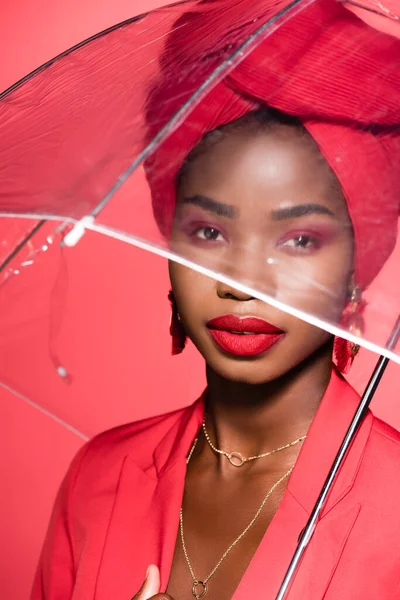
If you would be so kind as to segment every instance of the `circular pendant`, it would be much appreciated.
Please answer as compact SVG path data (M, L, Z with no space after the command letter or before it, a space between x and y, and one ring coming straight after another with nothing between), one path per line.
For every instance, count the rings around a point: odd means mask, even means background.
M246 461L246 459L238 452L233 452L231 453L226 455L228 459L232 466L239 467L241 467Z
M193 583L192 589L192 593L194 597L198 600L204 597L207 591L207 586L204 582L197 580L196 579Z

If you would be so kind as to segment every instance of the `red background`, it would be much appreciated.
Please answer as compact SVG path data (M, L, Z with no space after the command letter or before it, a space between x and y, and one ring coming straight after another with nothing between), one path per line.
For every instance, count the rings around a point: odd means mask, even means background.
M51 417L55 415L87 436L114 425L157 413L193 401L204 384L202 362L191 347L180 357L170 357L169 320L167 267L164 260L118 242L88 233L75 249L64 250L64 257L56 246L44 254L22 275L15 278L0 290L0 380L18 391L18 396L0 387L0 442L1 472L5 483L1 497L0 539L0 587L3 597L15 600L24 600L29 597L29 590L55 492L71 458L84 440ZM102 29L161 4L161 0L138 0L134 3L123 0L93 0L83 3L75 0L52 2L48 0L15 0L3 12L0 24L0 50L3 58L0 85L2 90L51 57ZM375 402L375 411L400 429L400 411L397 405L397 386L399 367L392 365ZM375 357L364 351L351 376L353 383L361 389L375 361ZM51 357L55 353L71 375L72 381L69 385L57 373ZM5 221L0 224L1 239L10 234L10 223ZM62 277L63 289L53 290L60 269L67 269ZM38 242L46 237L43 231L37 238ZM38 411L37 405L49 412Z

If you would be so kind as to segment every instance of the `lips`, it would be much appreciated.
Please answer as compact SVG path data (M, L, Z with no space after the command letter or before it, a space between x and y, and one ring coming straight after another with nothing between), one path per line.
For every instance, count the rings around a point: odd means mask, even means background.
M225 315L225 316L214 318L207 323L207 327L211 336L216 344L223 350L228 353L238 356L256 356L267 351L279 341L286 334L282 330L262 319L254 317L238 317L234 315Z

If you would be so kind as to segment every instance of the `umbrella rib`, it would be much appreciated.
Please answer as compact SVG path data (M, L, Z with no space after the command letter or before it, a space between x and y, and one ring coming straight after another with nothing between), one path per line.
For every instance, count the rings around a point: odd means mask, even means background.
M43 226L46 222L45 220L41 220L40 222L36 224L33 228L25 237L12 251L5 259L0 266L0 273L3 271L22 249L31 239Z
M16 89L60 60L65 57L93 41L118 29L129 25L145 17L150 13L143 13L143 14L133 17L110 27L89 37L47 61L20 79L5 90L0 93L0 101Z
M91 211L90 216L97 217L114 195L121 187L129 177L142 163L175 128L179 126L181 119L188 113L190 108L195 106L196 102L200 101L204 92L206 92L211 85L218 82L218 78L234 67L236 58L244 59L245 53L250 51L252 46L258 39L262 40L262 35L270 29L269 33L273 32L273 26L284 17L288 17L288 13L297 14L293 9L300 11L316 1L314 0L292 0L287 6L279 11L265 23L264 23L252 34L227 58L206 79L170 120L167 123L131 164L119 177L115 183L104 197Z
M85 441L85 442L89 440L88 436L81 432L72 425L58 417L53 413L41 406L24 395L6 384L0 381L0 387L11 393L18 398L27 404L32 408L38 411L66 429L78 437Z
M269 33L272 33L277 22L295 14L316 1L314 0L292 0L288 5L279 11L265 23L258 27L255 32L246 39L238 48L215 69L169 121L122 174L118 178L108 192L88 215L95 218L103 210L110 200L135 170L157 147L169 133L172 133L173 129L179 126L180 121L195 104L201 100L202 94L226 72L233 67L237 58L243 58L246 52L250 51L252 46L258 39L262 39L262 35L270 29ZM118 29L129 25L146 17L150 13L144 13L109 28L86 39L48 61L24 77L0 94L0 101L23 84L49 67L54 63L89 43ZM184 4L184 2L177 2L176 5Z

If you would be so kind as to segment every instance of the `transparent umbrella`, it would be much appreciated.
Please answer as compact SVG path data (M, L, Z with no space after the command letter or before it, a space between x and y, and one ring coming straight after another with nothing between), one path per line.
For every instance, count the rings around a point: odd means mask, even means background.
M47 242L69 247L76 245L88 229L166 257L235 287L338 336L337 359L359 344L382 356L325 484L277 598L284 597L334 479L389 358L400 363L398 340L400 287L394 276L398 273L397 226L399 211L399 85L400 41L390 32L378 32L367 23L371 14L376 15L376 7L365 3L360 7L369 18L362 20L332 0L267 0L236 2L185 1L128 21L99 34L55 58L0 95L0 216L32 218L32 228L11 248L3 249L3 285L19 272L9 269L10 262L49 220L59 223ZM252 111L284 114L289 124L296 118L323 154L347 204L353 247L349 250L356 293L346 305L343 289L336 288L341 265L334 255L324 273L312 270L307 259L310 247L328 249L333 231L322 222L317 232L308 224L301 230L275 239L260 218L251 220L247 238L235 226L235 208L209 197L206 192L192 195L177 206L177 183L184 179L188 162L211 132L218 131ZM302 198L299 190L299 198L285 198L273 221L329 215L316 198ZM380 9L378 17L391 23L399 20L392 6ZM32 249L23 264L27 268L48 243ZM182 205L194 206L203 217L187 217ZM224 239L223 245L213 245L215 232ZM213 221L206 220L203 214L212 212Z

